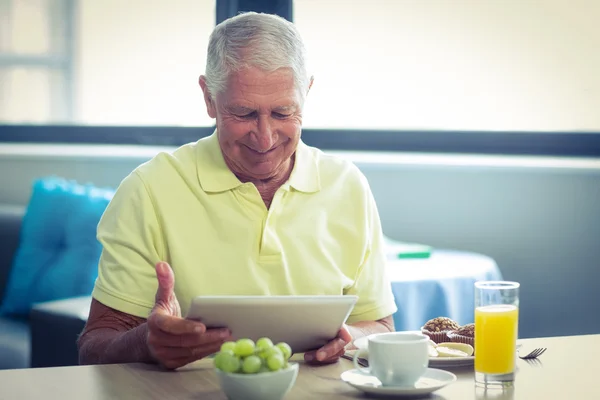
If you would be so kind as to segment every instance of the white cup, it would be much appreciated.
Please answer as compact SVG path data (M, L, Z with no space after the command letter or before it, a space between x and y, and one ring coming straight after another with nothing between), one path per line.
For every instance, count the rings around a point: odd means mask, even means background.
M429 338L424 334L409 332L391 332L372 335L368 337L368 348L369 368L363 368L358 365L358 358L366 349L358 350L354 356L354 365L356 369L378 378L384 386L413 386L421 376L425 374L428 366L429 358L428 354Z

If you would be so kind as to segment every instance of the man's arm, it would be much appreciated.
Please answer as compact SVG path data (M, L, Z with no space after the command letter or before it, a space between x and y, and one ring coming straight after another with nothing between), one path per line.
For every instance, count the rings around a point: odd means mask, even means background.
M348 330L354 340L359 339L357 338L368 336L372 334L379 333L383 333L396 331L395 330L393 318L391 315L375 321L363 321L357 322L353 324L348 325ZM351 342L348 347L355 348Z
M96 300L92 299L90 314L83 331L77 341L80 364L101 364L110 363L153 362L146 341L148 334L148 327L145 319L127 314L113 309L104 305Z
M394 332L394 323L391 315L375 321L361 321L345 326L339 331L338 336L316 351L312 351L305 353L304 358L306 362L326 363L335 362L340 357L349 349L354 349L353 340L376 333Z
M222 343L231 339L231 332L226 328L208 329L200 322L181 318L181 309L174 292L174 274L170 266L163 261L156 264L158 287L155 298L155 304L147 319L134 316L112 309L93 299L87 324L78 340L80 364L119 363L143 362L150 363L158 363L170 369L175 369L219 351Z

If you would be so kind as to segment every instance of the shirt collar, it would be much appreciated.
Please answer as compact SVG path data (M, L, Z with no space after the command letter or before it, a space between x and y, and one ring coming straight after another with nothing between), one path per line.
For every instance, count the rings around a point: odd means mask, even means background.
M216 129L213 134L199 141L197 147L197 173L202 189L207 192L222 192L231 190L243 184L231 171L225 162L218 140Z
M200 140L197 145L197 172L199 181L203 190L207 192L223 192L237 188L243 184L229 168L225 162L218 140L216 129L213 134ZM290 176L284 187L290 186L294 189L302 192L313 193L320 190L320 181L317 161L313 153L308 146L299 140L295 155L294 167Z
M320 176L317 161L314 153L306 144L301 141L299 141L296 151L294 167L288 181L289 185L296 190L307 193L312 193L320 191Z

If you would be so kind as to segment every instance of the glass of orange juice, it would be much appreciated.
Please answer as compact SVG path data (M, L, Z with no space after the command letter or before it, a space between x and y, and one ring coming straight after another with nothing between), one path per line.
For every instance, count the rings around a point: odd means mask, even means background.
M519 293L520 284L516 282L500 281L481 281L475 283L475 381L477 385L504 387L512 387L514 382L516 359L516 344L518 333Z

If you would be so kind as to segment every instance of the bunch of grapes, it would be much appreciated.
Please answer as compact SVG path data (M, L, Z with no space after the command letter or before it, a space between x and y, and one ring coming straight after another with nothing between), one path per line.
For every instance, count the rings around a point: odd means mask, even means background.
M291 348L286 342L277 343L275 346L270 338L264 337L259 339L255 344L253 340L246 338L240 339L235 342L227 342L222 345L219 353L217 353L214 359L214 366L223 372L252 374L277 371L287 367L288 361L292 354Z

